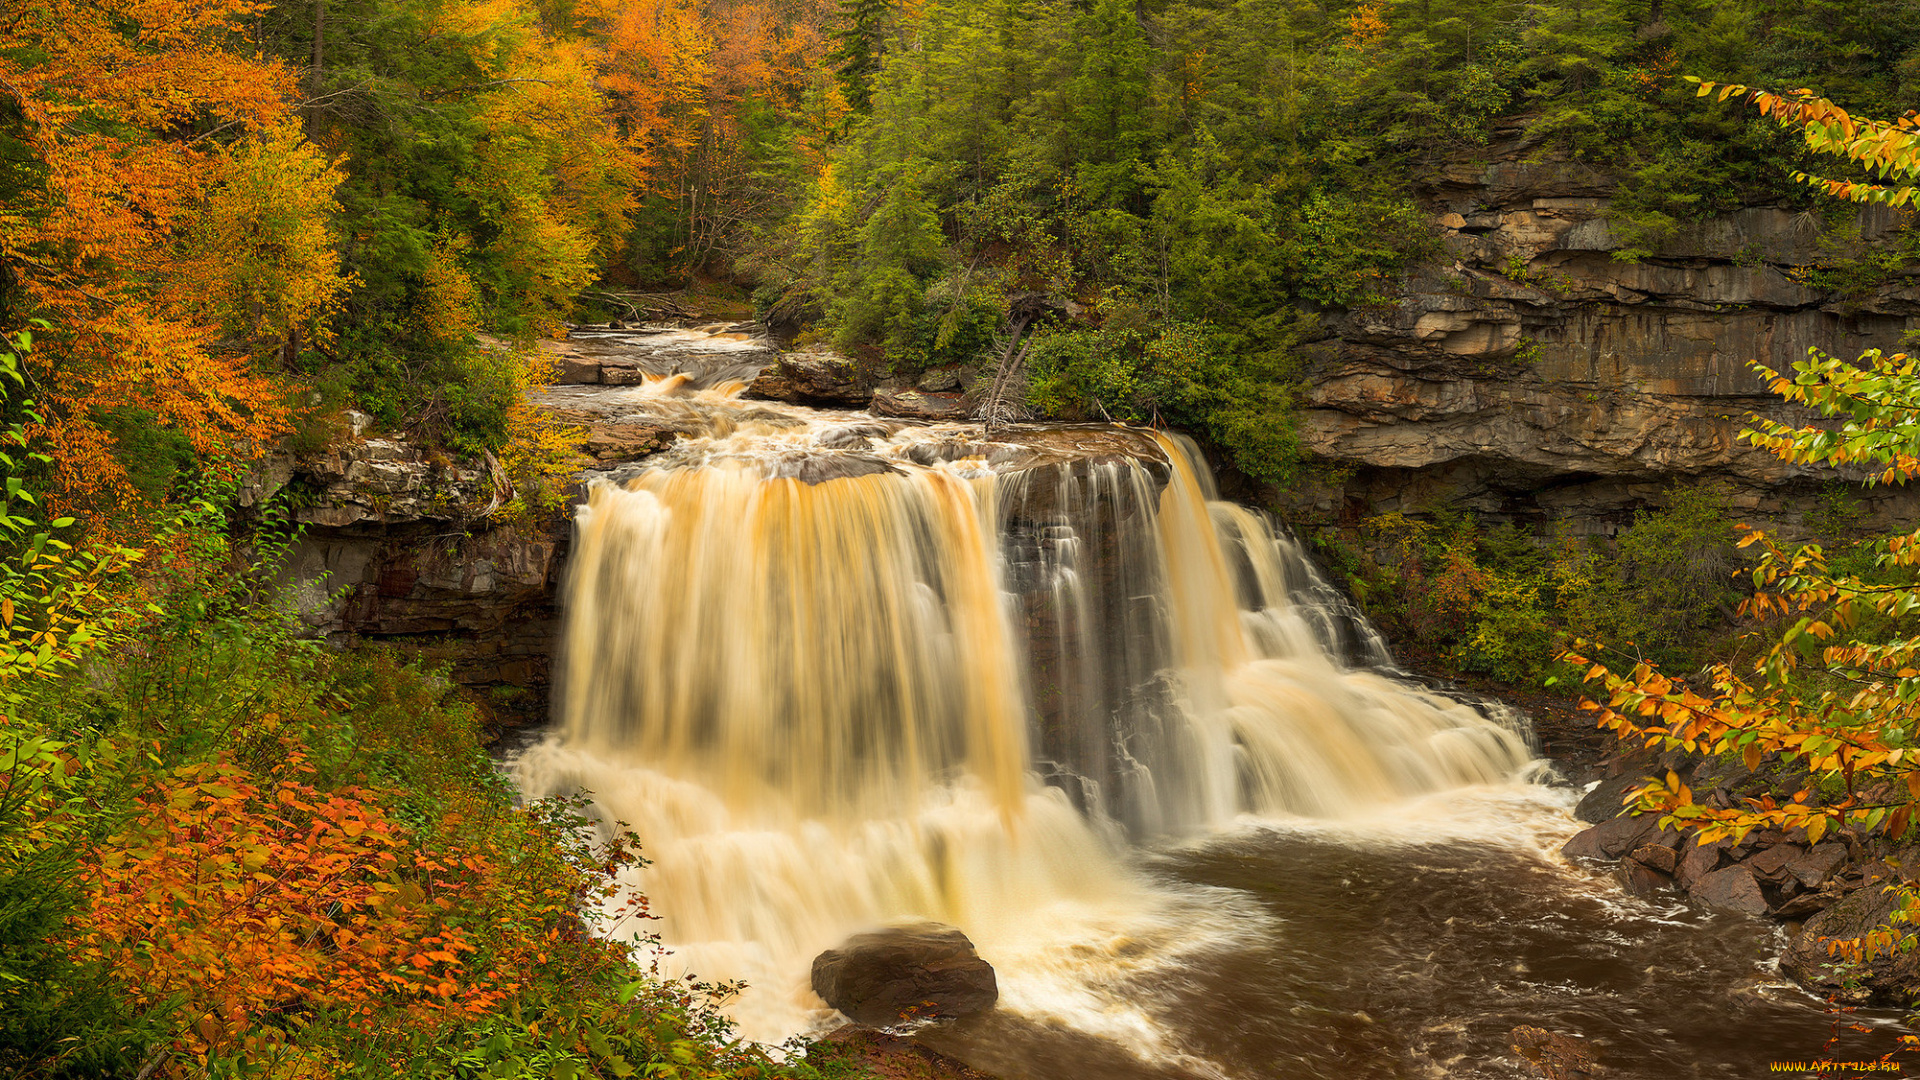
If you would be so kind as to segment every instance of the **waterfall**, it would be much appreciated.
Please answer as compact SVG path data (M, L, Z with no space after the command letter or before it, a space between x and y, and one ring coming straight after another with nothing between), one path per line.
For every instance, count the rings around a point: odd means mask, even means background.
M746 1035L772 1040L817 1021L825 1009L804 984L811 956L863 927L916 916L960 925L1001 972L1005 1003L1143 1041L1139 1018L1097 990L1113 971L1157 963L1231 930L1222 912L1169 893L1130 868L1127 846L1220 830L1247 816L1343 817L1428 792L1511 779L1531 758L1524 734L1391 674L1380 639L1266 516L1217 499L1204 461L1184 439L1125 429L1051 429L982 439L977 428L831 423L818 416L736 410L721 425L628 475L595 483L577 517L554 737L519 760L520 783L533 795L584 788L605 816L632 826L652 861L635 882L651 897L673 963L708 978L746 978L755 987L736 1009Z

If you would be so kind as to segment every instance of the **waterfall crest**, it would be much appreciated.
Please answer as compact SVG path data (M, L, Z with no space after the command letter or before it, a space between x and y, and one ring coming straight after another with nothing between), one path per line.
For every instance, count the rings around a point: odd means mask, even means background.
M757 988L737 1010L747 1035L767 1039L804 1028L823 1008L803 983L810 958L854 930L917 916L959 924L1001 970L1006 1004L1046 1012L1119 969L1160 962L1228 928L1136 875L1122 855L1128 842L1222 828L1242 815L1339 817L1424 793L1512 778L1531 758L1524 734L1379 670L1388 660L1377 636L1264 515L1215 499L1208 470L1190 443L1163 434L1105 429L1023 432L988 441L966 426L852 425L744 414L619 482L596 482L577 517L556 737L520 759L521 785L533 794L584 787L607 816L632 825L653 861L637 883L651 896L676 962L707 977L748 978ZM1138 1027L1110 1000L1075 1013L1081 1027Z

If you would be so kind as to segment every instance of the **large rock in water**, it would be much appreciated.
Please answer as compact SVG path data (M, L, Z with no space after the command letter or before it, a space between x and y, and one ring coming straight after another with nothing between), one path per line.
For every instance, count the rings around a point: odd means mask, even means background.
M829 354L791 353L781 356L777 362L765 368L752 382L745 393L748 397L797 402L808 404L865 407L873 396L873 386L849 359Z
M997 1001L997 979L991 966L979 958L970 940L958 929L937 922L887 928L854 936L837 948L824 951L813 961L811 979L814 990L829 1004L857 1023L874 1027L888 1027L915 1020L958 1017L986 1010Z
M1642 815L1625 815L1607 820L1575 835L1562 847L1563 854L1569 858L1608 859L1620 858L1646 843L1658 843L1669 847L1677 838L1670 830L1660 830L1657 814Z
M1647 777L1631 773L1624 774L1603 780L1582 798L1574 810L1574 816L1580 820L1594 824L1598 824L1620 816L1626 811L1624 801L1627 794L1643 786Z
M1514 1053L1527 1063L1531 1075L1549 1080L1591 1080L1602 1075L1604 1071L1599 1064L1593 1048L1582 1040L1532 1026L1523 1025L1513 1028L1509 1034L1509 1041Z
M933 421L963 420L971 418L972 410L963 394L925 391L911 388L880 388L874 392L868 408L876 415Z

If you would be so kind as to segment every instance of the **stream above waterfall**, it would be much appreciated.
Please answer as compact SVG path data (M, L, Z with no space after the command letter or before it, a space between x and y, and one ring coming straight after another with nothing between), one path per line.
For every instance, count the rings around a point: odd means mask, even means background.
M834 1024L806 981L811 957L859 930L920 917L960 926L1000 975L997 1010L923 1037L982 1068L1012 1076L1417 1077L1526 1076L1505 1040L1522 1023L1589 1039L1616 1076L1748 1077L1776 1060L1873 1057L1893 1049L1890 1021L1835 1035L1832 1017L1772 972L1773 925L1628 897L1610 880L1561 860L1574 792L1549 786L1522 717L1440 693L1395 670L1377 634L1271 519L1218 499L1203 458L1182 438L1139 429L910 422L742 399L734 372L706 378L661 371L638 386L556 388L551 402L620 422L671 425L682 437L666 451L597 476L577 514L553 734L518 755L515 775L530 796L587 790L603 820L630 825L652 862L631 880L651 899L659 933L666 971L750 984L729 1009L747 1037L772 1043Z

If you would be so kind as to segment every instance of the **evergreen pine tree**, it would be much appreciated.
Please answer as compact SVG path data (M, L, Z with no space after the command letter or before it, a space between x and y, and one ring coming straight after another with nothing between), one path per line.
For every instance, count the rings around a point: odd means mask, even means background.
M856 113L864 115L870 112L874 78L880 70L885 55L885 38L891 28L894 8L890 0L839 0L839 9L845 25L831 34L836 45L826 58L833 65L847 102Z

